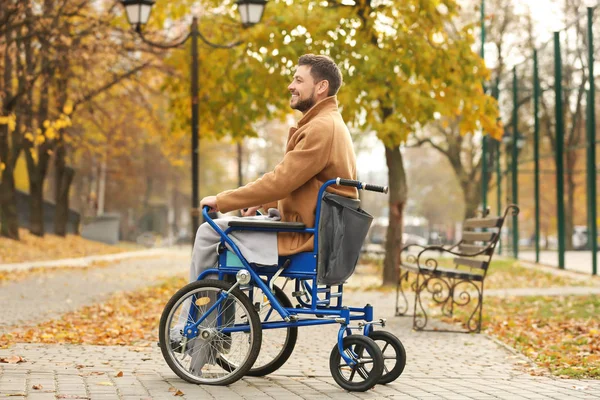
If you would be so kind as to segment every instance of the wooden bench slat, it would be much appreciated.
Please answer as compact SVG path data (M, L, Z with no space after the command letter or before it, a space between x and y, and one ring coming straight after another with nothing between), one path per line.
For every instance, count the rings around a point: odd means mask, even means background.
M459 251L462 253L473 254L478 253L486 249L486 246L473 245L465 244L461 244L459 247ZM487 251L481 254L482 255L488 255L492 249L491 246Z
M502 217L496 217L492 218L473 218L465 220L463 228L490 228L499 227L502 225L503 219Z
M478 281L480 282L483 281L483 275L475 273L453 269L450 269L441 267L434 270L431 268L425 268L421 270L425 274L433 276L437 276L460 279Z
M478 260L474 259L462 258L454 258L454 263L458 265L468 266L469 267L473 268L486 269L488 263L485 261Z
M462 240L465 242L472 242L481 241L486 242L494 240L496 234L493 232L463 232L462 235Z

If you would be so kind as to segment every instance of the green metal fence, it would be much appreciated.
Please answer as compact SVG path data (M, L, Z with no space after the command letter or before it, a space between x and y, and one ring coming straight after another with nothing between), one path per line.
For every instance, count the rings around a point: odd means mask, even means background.
M599 11L594 8L583 9L581 15L561 31L555 32L552 39L535 49L527 59L494 80L492 94L498 98L501 118L506 130L502 141L488 139L483 155L489 160L483 170L482 205L488 202L499 215L508 203L519 204L521 213L510 220L502 241L501 251L519 259L519 251L535 251L535 261L540 263L540 254L545 250L556 250L557 266L565 268L565 255L568 250L581 249L591 253L591 274L597 274L598 226L597 186L598 182L596 152L600 141L595 117L600 105L596 97L594 80L599 71L594 56L600 49L600 30L593 28L600 22ZM494 186L496 190L493 194L486 189ZM587 227L586 232L579 227Z

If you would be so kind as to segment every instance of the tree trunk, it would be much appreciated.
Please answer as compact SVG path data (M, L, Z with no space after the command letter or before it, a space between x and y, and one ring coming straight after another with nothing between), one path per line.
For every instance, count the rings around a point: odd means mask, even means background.
M477 211L481 202L481 182L473 181L469 181L467 182L463 182L461 186L462 186L464 196L465 210L464 218L471 218L477 216Z
M107 166L106 153L102 160L100 166L100 173L98 189L98 198L97 215L103 215L105 211L106 187L106 180Z
M386 243L383 276L383 285L396 285L398 278L398 271L400 260L400 252L402 245L403 219L403 212L407 198L407 185L405 172L402 155L399 147L391 148L386 147L385 149L388 172L389 196L389 223L386 236Z
M55 234L61 236L66 236L67 231L69 204L69 194L70 188L75 172L73 168L68 167L64 167L59 177L57 172L57 180L61 179L57 184L55 220Z
M0 235L6 237L19 241L18 218L16 206L16 193L14 181L14 164L12 161L13 154L10 153L9 141L9 126L6 124L0 124L0 166L0 172L2 177L0 185ZM9 50L12 46L13 42L12 38L13 34L9 27L5 31L4 58L3 71L0 96L2 99L2 115L6 116L10 115L13 106L8 106L9 103L14 103L15 99L12 92L13 84L13 59ZM3 18L7 14L9 9L4 7L0 7L0 14Z
M30 203L29 230L34 235L42 237L44 236L44 223L43 200L43 183L35 176L29 175L30 184L29 187Z
M18 222L18 218L16 204L16 191L14 181L13 167L8 156L9 152L8 137L8 125L0 125L0 161L4 167L2 170L2 179L0 185L0 235L6 237L19 241Z
M238 178L238 187L240 187L244 185L243 169L243 151L242 142L238 140L237 145L237 156Z
M65 236L67 231L69 204L69 193L71 184L75 173L73 168L67 167L65 161L66 151L62 142L60 139L55 154L55 200L56 206L54 224L54 234L61 236ZM61 139L63 133L61 132Z

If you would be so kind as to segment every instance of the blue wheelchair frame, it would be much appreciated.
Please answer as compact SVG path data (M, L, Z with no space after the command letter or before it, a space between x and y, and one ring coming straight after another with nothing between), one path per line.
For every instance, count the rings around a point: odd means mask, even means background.
M353 329L363 329L363 333L368 336L372 330L373 316L373 307L368 304L364 307L346 307L342 305L343 284L334 285L338 290L332 293L332 285L319 288L317 281L318 233L322 197L328 186L338 184L338 180L329 180L322 185L319 191L316 213L315 228L295 229L291 228L245 227L230 227L224 231L208 216L208 206L202 210L204 219L221 237L221 242L230 248L219 255L219 267L204 270L196 279L201 280L212 274L217 274L220 281L227 275L235 275L241 270L246 269L251 277L250 285L254 285L261 289L273 308L279 313L283 321L261 323L262 329L272 329L341 323L338 333L338 347L341 357L350 365L357 363L345 354L343 347L344 334L349 335ZM279 266L271 267L256 266L248 263L228 234L235 230L308 233L314 235L314 251L279 258ZM302 290L311 294L310 304L297 297L302 308L287 308L282 306L261 277L266 277L269 283L284 263L289 264L278 276L295 279L295 292ZM227 299L229 292L221 292L214 304L195 322L187 324L183 332L189 340L198 335L198 327L205 319L209 315ZM249 331L248 323L222 328L223 333ZM367 321L357 327L351 327L349 322L356 320ZM316 318L295 320L298 315L312 315ZM190 309L191 322L196 319L195 310ZM271 309L264 320L268 321L272 311ZM327 319L317 318L317 315L331 317ZM357 182L357 189L362 189L362 183ZM337 299L336 305L331 305L332 299ZM320 299L318 294L325 294L325 298ZM221 323L220 316L216 324Z

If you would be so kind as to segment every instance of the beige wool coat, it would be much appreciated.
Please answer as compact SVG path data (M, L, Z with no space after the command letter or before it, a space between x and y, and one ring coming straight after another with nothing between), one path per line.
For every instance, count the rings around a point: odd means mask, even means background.
M289 132L285 155L275 169L255 181L237 189L223 192L217 195L217 205L221 213L261 205L265 208L277 206L283 221L304 223L308 227L314 227L318 192L321 185L328 180L337 178L356 179L356 159L350 134L338 109L336 96L332 96L324 99L312 107ZM308 234L292 233L278 233L278 253L283 256L313 250L313 236ZM356 188L330 186L327 191L340 195L356 199L358 195Z

